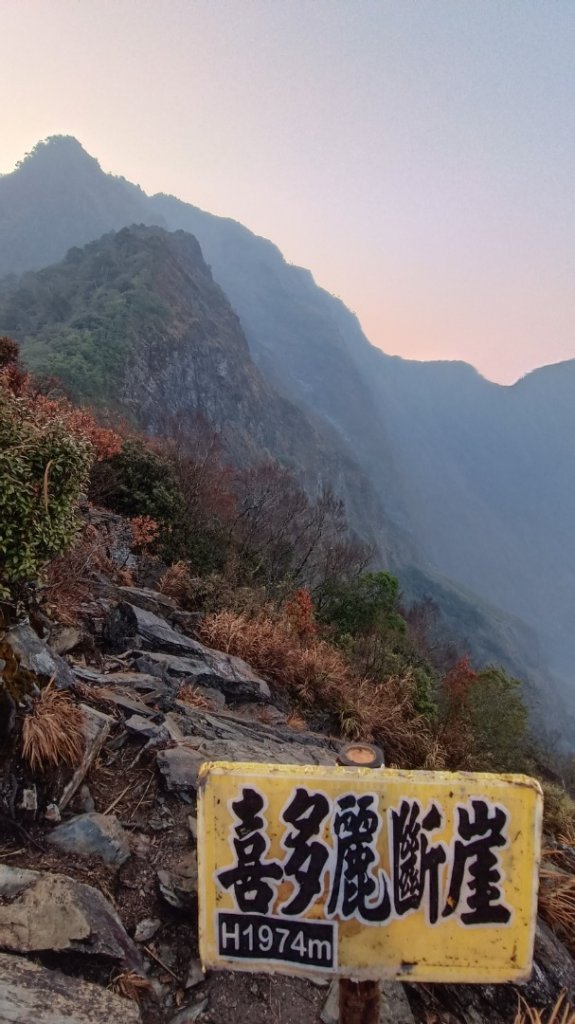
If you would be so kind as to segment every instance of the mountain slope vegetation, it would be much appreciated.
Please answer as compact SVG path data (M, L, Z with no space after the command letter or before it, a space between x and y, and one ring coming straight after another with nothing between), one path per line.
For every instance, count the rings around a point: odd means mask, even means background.
M546 714L554 713L565 735L575 735L560 702L575 708L571 671L575 650L572 622L575 602L575 455L571 442L574 425L574 362L537 371L510 389L493 385L462 363L416 363L389 357L368 343L357 320L341 302L316 286L310 273L286 263L276 247L235 222L213 216L170 196L149 197L124 181L105 174L74 140L55 138L28 157L17 171L0 179L0 224L8 226L1 271L12 272L54 259L56 246L81 245L112 227L144 220L192 233L241 322L253 358L272 387L300 409L321 434L374 490L363 513L363 524L372 539L377 536L389 565L398 571L407 595L420 596L422 571L429 593L437 593L452 623L470 620L476 593L485 614L503 636L508 635L521 671L532 671L537 685L548 695ZM26 196L27 208L39 227L34 246L26 247L22 218L11 217L10 208L14 195ZM346 481L345 499L366 505ZM67 225L66 241L56 223L60 210ZM70 194L79 212L67 220ZM552 687L556 675L560 693Z

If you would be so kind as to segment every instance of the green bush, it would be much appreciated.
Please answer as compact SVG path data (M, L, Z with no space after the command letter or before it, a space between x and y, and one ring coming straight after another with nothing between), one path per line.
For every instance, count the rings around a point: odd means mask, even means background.
M520 681L511 677L501 668L489 667L477 673L477 679L469 694L469 710L473 744L473 767L479 770L508 772L529 770L527 753L528 733L528 711L522 696Z
M405 634L406 625L398 610L399 586L398 579L385 571L362 574L356 580L330 583L323 588L317 599L319 620L332 627L335 637L339 639L348 636L355 637L386 633Z
M0 391L0 597L8 598L16 585L36 578L44 563L70 546L76 533L76 505L78 497L86 482L92 458L92 448L88 441L75 434L55 410L52 415L39 415L30 399L19 398L6 391Z

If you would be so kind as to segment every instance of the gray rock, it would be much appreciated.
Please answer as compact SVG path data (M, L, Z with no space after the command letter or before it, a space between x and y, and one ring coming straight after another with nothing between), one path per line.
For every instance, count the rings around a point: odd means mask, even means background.
M206 759L205 756L184 746L179 746L174 748L163 750L157 754L156 761L166 787L171 792L183 792L196 791L199 769Z
M183 726L184 721L182 717L170 711L163 719L163 725L168 732L171 740L178 743L184 740L185 736L185 732Z
M51 650L59 655L63 655L72 650L86 638L86 634L76 627L72 626L59 626L55 629L50 631L49 640Z
M176 684L186 682L219 691L227 700L241 702L268 702L270 698L270 690L268 684L255 673L246 662L239 658L207 648L194 641L197 649L195 656L185 657L164 652L149 652L148 657L151 662L162 667L165 679L172 680Z
M327 997L320 1014L320 1019L323 1024L338 1024L339 1020L339 979L335 979L331 984L328 992Z
M522 989L525 998L538 1005L543 1005L554 1002L561 990L565 990L570 1000L575 999L575 962L563 944L546 924L540 918L537 923L534 953L534 970L531 980Z
M121 865L130 857L130 848L128 838L115 816L90 812L82 815L60 825L48 835L47 841L66 853L95 857L110 865Z
M82 681L106 688L119 688L136 691L144 697L150 694L154 696L170 693L171 689L161 681L161 670L157 669L157 676L136 670L105 672L99 671L93 668L73 663L74 674Z
M388 981L380 985L381 1004L380 1011L380 1024L415 1024L415 1019L405 992L404 986L398 982Z
M117 587L117 594L120 601L127 602L134 606L157 615L170 617L171 613L177 611L177 604L172 598L158 591L147 588L125 587Z
M161 921L157 919L148 918L138 922L134 934L135 941L140 942L148 942L157 932L161 926Z
M89 788L85 783L80 788L76 801L78 806L83 812L88 814L96 810L95 804Z
M62 689L72 686L75 680L72 671L66 662L57 654L53 653L46 643L38 637L29 622L24 622L10 628L6 633L4 639L18 658L20 665L25 669L45 681L54 678L56 687Z
M171 1018L169 1024L193 1024L204 1013L208 1006L208 1000L207 997L192 1006L181 1009L175 1016Z
M137 948L127 934L118 915L99 890L63 875L12 868L0 864L0 949L26 954L53 951L64 955L73 952L105 958L121 964L128 969L143 972L143 964Z
M196 652L197 642L173 629L166 619L151 611L140 608L126 601L121 601L110 613L107 625L107 634L110 645L117 651L124 651L132 646L149 651L160 651L184 656L188 655L193 656Z
M0 953L0 1021L12 1024L110 1024L119 1020L124 1024L137 1024L141 1020L138 1008L134 1002L124 999L97 985L42 967L23 958Z
M170 905L178 909L190 909L194 907L198 881L198 875L197 856L195 850L189 850L180 860L177 864L168 870L160 870L157 874L160 891L163 896Z
M205 975L202 969L200 961L196 959L193 959L190 964L184 984L184 988L189 989L197 986L205 981Z
M35 786L22 790L21 799L19 806L19 809L28 817L34 818L38 810L37 791Z
M151 612L136 607L126 602L122 602L110 613L109 630L110 641L118 651L133 647L148 651L144 664L160 664L163 670L163 677L203 684L224 693L228 699L240 701L267 701L270 697L269 685L262 679L241 659L211 649L172 628L166 620Z
M162 724L155 724L142 716L135 714L126 720L124 724L126 729L131 733L144 739L153 741L155 744L168 742L171 739L169 730Z
M60 810L57 804L53 803L49 803L46 808L44 816L47 821L51 823L58 824L61 820L61 815Z
M78 790L107 738L114 720L110 717L82 703L80 707L83 713L84 752L81 763L75 771L71 779L64 788L57 803L62 812Z
M269 726L259 721L253 722L229 713L212 713L188 707L186 714L181 720L182 727L186 729L187 735L184 749L194 752L205 761L216 760L328 765L336 764L338 747L327 738L313 733L296 731L287 727Z

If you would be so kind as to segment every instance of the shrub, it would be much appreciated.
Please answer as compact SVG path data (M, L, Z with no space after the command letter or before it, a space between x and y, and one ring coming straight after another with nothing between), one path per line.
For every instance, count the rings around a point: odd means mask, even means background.
M470 706L474 769L490 771L523 771L528 768L527 753L527 732L528 712L521 693L521 682L509 676L502 668L488 667L478 673L477 682L470 692Z
M7 597L16 585L36 578L43 565L52 557L66 550L73 541L77 529L76 506L78 498L86 482L92 458L92 448L87 439L72 430L65 416L51 415L46 417L44 408L25 397L19 397L0 387L0 596Z
M333 582L325 585L318 594L319 617L322 622L331 626L337 639L347 636L355 637L393 632L401 634L405 633L406 625L398 610L399 588L398 580L389 573L381 571L363 574L353 581Z
M521 694L521 683L508 675L503 669L489 667L479 672L471 668L468 657L460 658L443 679L440 700L441 721L439 731L443 745L449 750L449 766L452 770L523 771L528 767L527 750L527 728L528 712Z

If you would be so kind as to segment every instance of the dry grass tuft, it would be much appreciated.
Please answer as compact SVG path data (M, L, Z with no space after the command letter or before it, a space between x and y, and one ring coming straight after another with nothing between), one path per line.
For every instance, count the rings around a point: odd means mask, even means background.
M575 1024L575 1012L571 1006L565 1001L565 995L563 992L559 997L556 1003L548 1012L537 1010L527 1005L523 999L515 1017L514 1024Z
M31 713L24 718L22 734L22 756L33 772L44 772L49 768L63 765L76 766L80 763L83 751L83 728L84 720L82 712L72 701L69 694L55 689L52 680L42 691L40 697L35 701Z
M575 876L559 869L544 867L540 873L539 912L547 923L559 936L573 955L575 955Z
M173 599L182 606L186 604L193 589L193 582L188 565L185 561L179 561L169 566L159 581L159 588L160 592Z
M227 610L206 616L199 628L202 641L215 648L242 657L279 689L287 693L306 718L312 713L329 714L338 733L347 739L372 739L384 745L387 757L398 761L406 767L422 765L432 741L431 736L423 718L415 712L413 702L414 685L411 677L392 677L379 684L360 678L354 671L343 653L319 637L302 638L287 617L278 614L268 607L252 616Z
M123 997L139 1003L141 999L152 991L152 985L150 981L133 971L125 970L116 976L112 981L109 987L115 993Z
M544 803L544 831L568 845L575 846L575 802L561 786L543 783Z
M203 694L199 688L189 684L182 684L178 692L177 696L179 700L196 709L209 711L214 709L214 704Z

